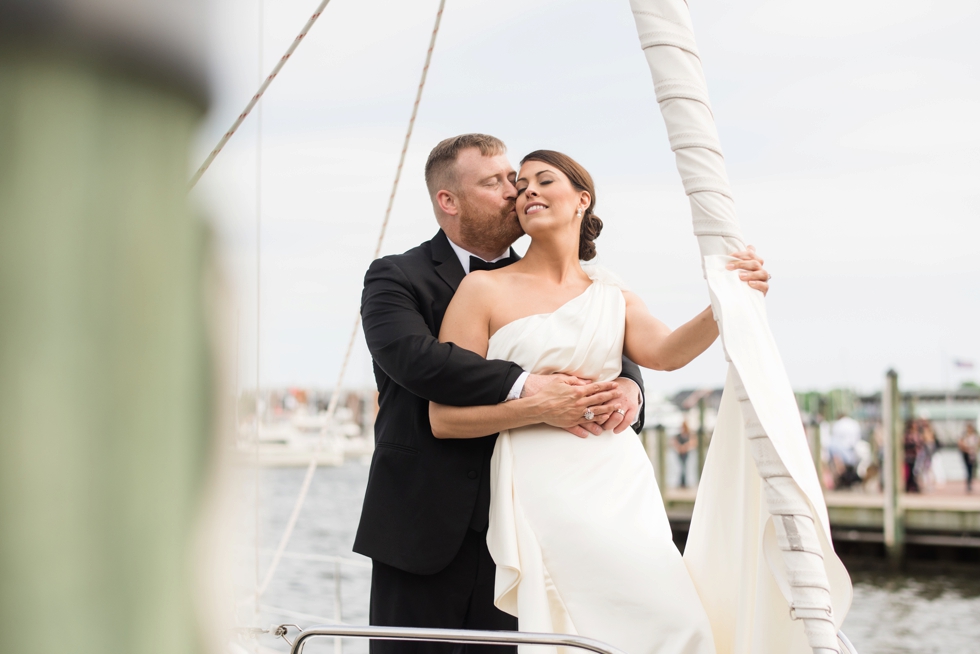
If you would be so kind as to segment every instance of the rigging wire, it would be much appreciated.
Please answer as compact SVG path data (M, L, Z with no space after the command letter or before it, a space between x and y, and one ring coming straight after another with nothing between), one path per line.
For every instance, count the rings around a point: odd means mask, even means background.
M256 234L256 367L255 418L254 469L254 520L255 524L254 543L255 547L254 570L254 615L259 616L260 606L259 582L260 576L260 442L261 420L261 301L261 257L262 177L262 105L259 104L256 116L256 167L255 190ZM258 23L257 70L260 81L262 76L264 48L264 0L258 0Z
M422 72L406 133L390 195L374 253L373 260L379 257L390 219L393 205L414 127L443 14L446 0L440 0ZM258 590L258 596L263 595L272 580L291 537L317 468L317 452L313 453L300 490L286 526L262 584ZM327 409L326 424L330 424L336 411L343 382L360 326L360 313L355 319L339 374Z
M330 0L322 0L315 12L307 21L299 33L276 64L271 72L260 85L258 90L248 103L243 111L237 118L230 128L223 136L190 180L189 185L190 190L194 188L202 176L208 169L215 158L221 151L265 93L269 86L295 51L300 43L307 35L314 24L323 12Z

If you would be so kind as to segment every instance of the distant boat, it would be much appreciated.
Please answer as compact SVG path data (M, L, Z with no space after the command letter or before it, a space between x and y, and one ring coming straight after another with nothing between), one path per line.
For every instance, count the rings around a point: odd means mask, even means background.
M241 424L235 450L240 462L252 462L257 455L259 465L265 467L306 467L314 457L318 465L340 466L349 457L361 458L371 456L374 448L373 440L354 420L353 412L346 408L339 408L332 420L326 412L314 413L300 411L293 414L287 419L271 423L262 422L259 426L257 444L254 423Z

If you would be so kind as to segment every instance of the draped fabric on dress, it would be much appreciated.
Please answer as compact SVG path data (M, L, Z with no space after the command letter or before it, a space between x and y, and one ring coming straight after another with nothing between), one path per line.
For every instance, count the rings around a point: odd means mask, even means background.
M650 463L636 434L630 430L582 439L557 428L540 425L501 432L492 458L492 492L488 544L496 564L495 605L518 617L521 631L572 633L605 641L631 654L714 654L711 628L681 556L671 540L671 531ZM625 300L615 278L591 265L586 267L595 282L581 295L549 314L533 315L507 324L490 338L488 357L513 361L535 373L562 372L602 381L619 377L625 326Z

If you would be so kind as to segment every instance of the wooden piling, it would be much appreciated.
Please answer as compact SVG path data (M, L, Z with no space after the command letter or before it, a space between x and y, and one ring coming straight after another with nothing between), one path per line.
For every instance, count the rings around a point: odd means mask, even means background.
M698 461L698 483L702 475L708 445L707 441L705 425L705 413L706 405L705 398L703 395L698 401L698 406L699 424L697 433L698 439L697 445Z
M900 566L904 556L905 537L904 516L899 501L903 478L903 450L902 431L900 421L900 399L898 389L898 376L894 370L889 370L886 376L882 396L882 420L884 455L883 469L884 491L884 541L887 557L893 566Z
M651 429L647 429L642 432L643 438L643 444L649 459L654 468L657 483L662 496L666 491L666 435L664 425L657 425Z
M811 453L818 479L823 489L823 484L822 463L822 445L820 425L818 422L812 422L807 426L810 436L809 441L811 448Z
M662 425L658 425L656 429L657 461L657 477L662 495L667 490L666 473L667 441L666 428Z

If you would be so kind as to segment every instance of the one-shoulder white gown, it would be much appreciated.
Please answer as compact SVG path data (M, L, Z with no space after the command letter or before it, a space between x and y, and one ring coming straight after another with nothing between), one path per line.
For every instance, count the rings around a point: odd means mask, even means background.
M488 544L496 565L495 605L518 618L521 631L572 633L605 641L631 654L715 654L710 625L681 556L675 545L651 464L633 430L581 439L561 429L539 425L501 432L493 454L491 484L492 492ZM535 373L562 372L596 380L612 380L620 375L625 325L625 302L622 291L609 274L588 265L593 283L587 290L552 313L529 316L505 325L490 338L488 358L507 359Z

